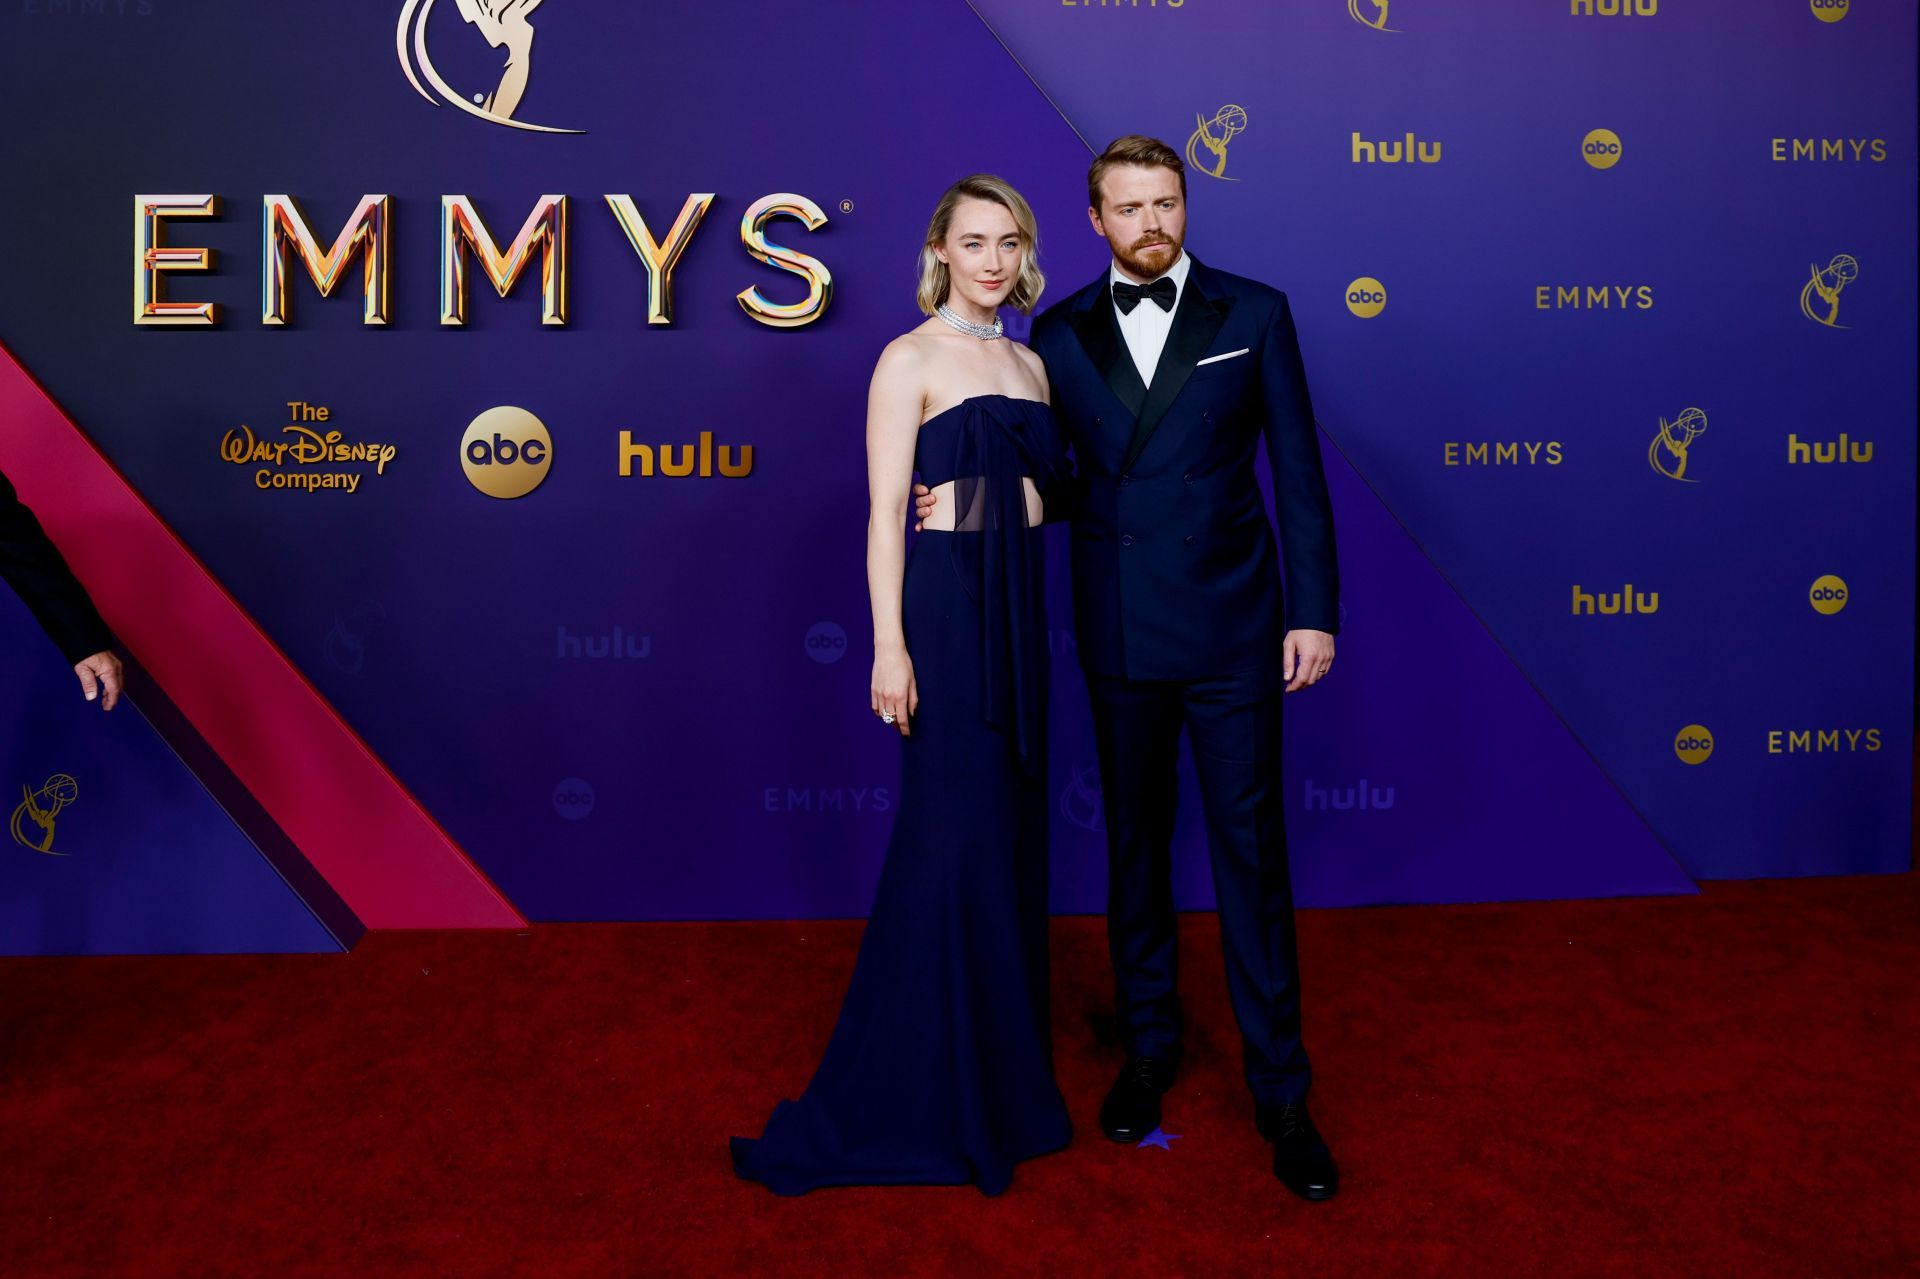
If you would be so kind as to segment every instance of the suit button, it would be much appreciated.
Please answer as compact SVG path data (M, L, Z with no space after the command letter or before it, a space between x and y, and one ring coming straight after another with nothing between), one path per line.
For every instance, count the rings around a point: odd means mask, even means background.
M1189 534L1185 536L1184 543L1189 546L1193 545L1196 539L1194 535Z
M1123 487L1130 484L1131 480L1130 475L1123 474L1119 478L1118 484Z
M1193 479L1190 473L1188 473L1183 475L1183 483L1189 486L1193 485Z
M1120 540L1123 546L1131 546L1134 540L1131 535L1123 535Z
M1211 422L1211 410L1203 411L1203 421Z

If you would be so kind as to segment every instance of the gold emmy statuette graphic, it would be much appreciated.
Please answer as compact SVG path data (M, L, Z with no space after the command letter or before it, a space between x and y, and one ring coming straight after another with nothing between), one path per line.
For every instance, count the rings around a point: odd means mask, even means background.
M485 410L470 423L461 441L461 461L464 473L476 489L496 499L520 498L538 487L549 473L552 457L552 440L546 427L534 414L514 406L501 406Z
M57 774L48 778L44 785L36 791L22 786L23 800L13 811L10 822L10 831L15 842L28 849L56 856L66 856L53 850L52 845L55 835L55 822L59 813L77 798L77 784L74 778L65 774ZM30 824L38 832L30 836L27 828Z
M1703 411L1695 406L1684 410L1670 424L1663 416L1659 421L1659 429L1648 450L1648 462L1658 472L1670 478L1684 482L1698 482L1687 477L1688 450L1692 442L1707 429L1708 421Z
M1841 291L1858 277L1859 266L1855 258L1847 254L1838 254L1833 257L1826 268L1810 267L1811 277L1801 290L1800 308L1806 317L1827 327L1841 329L1850 327L1837 323ZM1815 312L1814 301L1816 297L1828 306L1824 316Z
M1348 9L1351 17L1357 22L1371 29L1391 33L1397 33L1397 29L1388 27L1389 0L1367 0L1378 12L1377 19L1369 19L1362 14L1362 0L1348 0Z
M1674 750L1680 760L1690 765L1699 765L1709 758L1714 748L1714 743L1711 732L1702 725L1691 724L1681 729L1674 741Z
M1196 112L1196 128L1187 141L1185 151L1187 164L1206 175L1227 180L1224 173L1227 161L1227 148L1232 139L1245 129L1248 120L1244 108L1232 103L1221 107L1211 119L1204 119ZM1210 153L1215 159L1211 165L1199 158L1201 148Z
M534 29L528 19L544 0L455 0L461 18L494 48L505 48L508 56L498 85L492 93L479 96L470 104L451 88L434 67L427 46L427 26L436 0L405 0L396 30L396 47L403 70L416 91L436 106L446 103L485 121L529 131L562 134L584 133L580 130L526 123L513 118L528 84Z

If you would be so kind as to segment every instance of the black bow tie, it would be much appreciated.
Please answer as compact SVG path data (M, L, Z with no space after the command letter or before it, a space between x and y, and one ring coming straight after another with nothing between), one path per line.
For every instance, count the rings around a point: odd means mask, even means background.
M1114 281L1112 290L1115 304L1123 314L1129 314L1145 298L1150 299L1164 311L1170 312L1174 309L1177 291L1175 281L1163 276L1143 286L1123 281Z

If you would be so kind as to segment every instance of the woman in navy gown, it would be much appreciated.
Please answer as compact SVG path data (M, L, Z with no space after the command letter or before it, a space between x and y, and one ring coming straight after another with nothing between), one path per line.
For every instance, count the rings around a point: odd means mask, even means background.
M1065 1147L1072 1130L1051 1070L1048 988L1048 894L1045 707L1047 698L1042 517L1063 502L1068 476L1062 436L1047 404L1047 377L1038 356L1000 334L999 305L1030 312L1041 294L1034 217L1025 200L1001 179L976 174L949 188L936 208L921 255L920 307L931 318L884 349L870 384L867 437L871 507L867 560L875 643L871 709L902 738L902 779L894 829L852 979L820 1065L800 1099L778 1103L760 1139L732 1139L736 1172L785 1195L837 1184L973 1183L989 1195L1006 1189L1016 1162ZM913 471L942 498L908 556L905 525Z

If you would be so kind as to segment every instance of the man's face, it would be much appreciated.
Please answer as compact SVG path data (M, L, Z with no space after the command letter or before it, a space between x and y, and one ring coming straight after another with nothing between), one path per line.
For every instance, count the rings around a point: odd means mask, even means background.
M1184 243L1186 208L1179 175L1167 168L1121 165L1109 169L1101 179L1101 207L1088 209L1093 228L1108 241L1114 257L1123 272L1141 283L1165 273L1179 257Z

